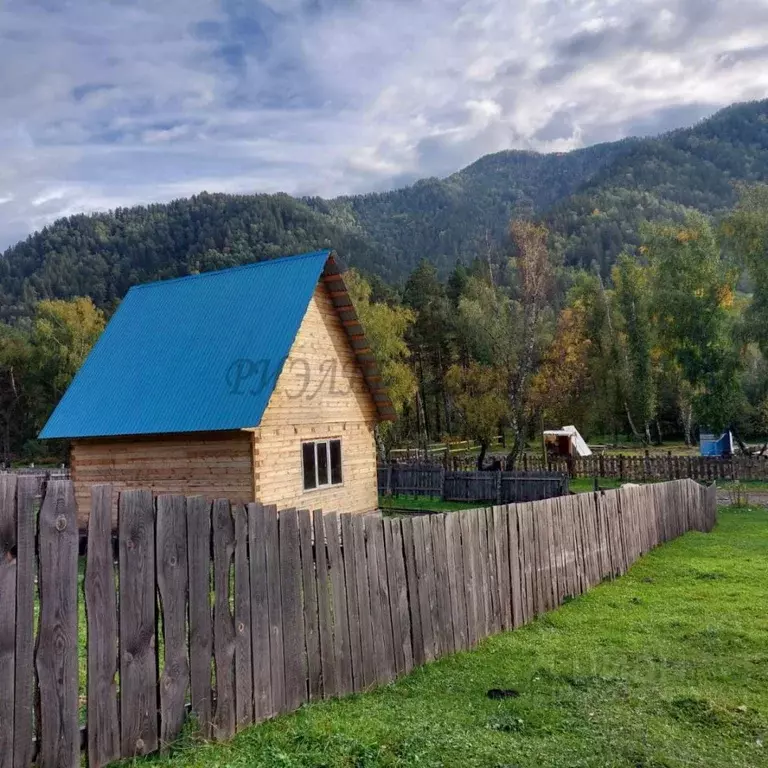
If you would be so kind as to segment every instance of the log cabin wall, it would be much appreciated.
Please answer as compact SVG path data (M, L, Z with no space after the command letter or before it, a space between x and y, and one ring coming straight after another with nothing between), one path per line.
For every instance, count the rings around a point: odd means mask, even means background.
M91 485L109 483L117 490L142 488L151 489L155 494L168 493L203 496L207 499L224 498L237 502L253 502L252 435L241 431L229 431L180 435L158 435L80 440L73 441L71 457L72 478L74 482L78 512L78 525L81 530L87 527L91 500ZM116 504L113 509L113 524L116 524Z
M316 290L266 410L259 429L253 431L254 453L254 479L256 498L264 504L275 504L282 508L291 507L356 512L367 512L378 507L374 428L377 422L376 408L343 326L325 286L321 282ZM302 462L302 442L325 439L341 438L343 484L309 491L303 491Z

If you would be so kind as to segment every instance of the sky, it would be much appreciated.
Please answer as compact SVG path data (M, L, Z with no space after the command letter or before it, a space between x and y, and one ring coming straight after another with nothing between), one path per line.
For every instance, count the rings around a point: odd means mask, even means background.
M426 176L446 176L487 153L508 149L562 151L632 135L649 135L692 124L732 102L768 98L768 0L183 0L0 0L0 250L60 216L188 196L200 192L282 192L329 196L394 188Z

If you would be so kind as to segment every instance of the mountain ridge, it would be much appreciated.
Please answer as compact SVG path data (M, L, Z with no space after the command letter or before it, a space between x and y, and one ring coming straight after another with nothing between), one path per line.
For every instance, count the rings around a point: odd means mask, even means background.
M393 283L401 283L423 257L432 262L443 276L458 262L503 245L511 216L535 216L549 224L554 245L568 267L598 268L607 275L620 250L637 246L639 228L644 220L680 219L689 208L716 216L734 203L736 183L768 181L768 100L733 105L694 125L651 138L629 138L561 153L544 154L522 150L508 150L487 155L445 178L426 178L401 189L326 199L317 197L294 198L286 194L233 195L201 193L190 198L61 219L6 250L0 257L0 301L7 316L21 313L38 299L90 295L100 307L114 303L132 284L333 246L348 263Z

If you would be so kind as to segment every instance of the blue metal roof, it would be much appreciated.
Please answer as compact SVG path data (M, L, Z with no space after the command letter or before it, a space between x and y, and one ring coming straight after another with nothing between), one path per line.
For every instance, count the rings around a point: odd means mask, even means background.
M331 251L322 251L223 270L132 287L42 431L40 438L68 438L225 430L254 427L260 423L284 361L292 345Z

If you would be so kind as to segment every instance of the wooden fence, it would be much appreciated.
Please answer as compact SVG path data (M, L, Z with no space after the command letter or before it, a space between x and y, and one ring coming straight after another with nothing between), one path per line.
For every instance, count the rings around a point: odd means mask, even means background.
M71 481L51 480L36 516L35 489L28 479L2 475L0 491L0 768L26 768L37 757L41 768L76 768L80 763L79 705L85 704L87 727L84 737L90 768L166 748L178 735L190 708L206 737L223 741L242 728L313 701L365 690L407 674L415 666L475 645L490 634L517 627L608 578L622 574L642 553L689 530L709 531L715 522L715 489L684 481L426 517L398 519L267 507L257 503L231 507L228 501L205 502L201 497L153 496L148 490L125 491L119 495L118 558L115 566L110 531L111 486L93 488L83 600L79 590L75 499ZM79 700L78 625L87 616L87 685L84 701ZM37 599L40 610L36 638L33 619Z
M392 464L378 467L378 488L381 495L403 495L439 498L448 501L485 502L504 504L540 500L568 494L568 478L567 474L542 471L532 472L472 471L447 471L441 466L418 464L405 465Z
M727 458L692 456L659 455L631 456L603 454L571 459L561 458L544 462L540 455L526 454L519 459L518 468L524 472L541 471L566 474L572 478L602 477L631 482L666 481L681 479L691 479L703 482L711 482L719 480L732 481L768 481L768 456L735 456ZM477 461L472 457L451 457L449 464L454 470L471 469ZM489 461L496 461L503 469L506 457L489 457ZM435 469L440 467L429 464Z

